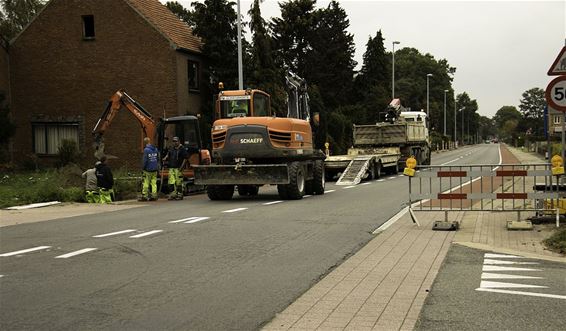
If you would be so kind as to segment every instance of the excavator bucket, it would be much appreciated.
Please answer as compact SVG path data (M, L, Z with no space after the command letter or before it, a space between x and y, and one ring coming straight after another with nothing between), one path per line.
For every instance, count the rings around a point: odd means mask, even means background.
M286 165L274 164L266 165L220 165L194 166L195 178L195 184L200 185L220 185L228 183L237 185L250 184L254 184L258 185L265 184L289 184L289 179L288 168Z
M101 160L100 159L104 154L105 156L104 149L105 146L103 142L96 142L92 144L95 150L94 155L97 160Z

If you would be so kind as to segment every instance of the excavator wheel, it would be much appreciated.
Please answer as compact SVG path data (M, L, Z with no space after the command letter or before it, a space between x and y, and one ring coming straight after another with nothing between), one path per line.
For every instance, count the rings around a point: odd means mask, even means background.
M238 185L237 188L238 194L241 196L254 196L258 195L259 190L259 186L255 185Z
M305 194L305 189L306 185L305 176L303 168L299 162L293 162L289 167L289 173L290 183L285 185L278 185L278 191L281 198L284 199L296 200L301 199Z
M234 192L234 185L208 185L207 188L207 194L210 200L231 200Z
M321 195L319 194L324 194L325 188L325 169L323 160L316 160L314 166L313 176L313 180L311 182L311 186L312 194Z

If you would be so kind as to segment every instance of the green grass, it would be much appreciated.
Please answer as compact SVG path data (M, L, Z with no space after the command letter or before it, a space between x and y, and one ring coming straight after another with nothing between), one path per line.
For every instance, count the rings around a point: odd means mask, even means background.
M543 241L545 245L546 245L548 249L558 253L565 254L566 254L566 229L562 228L554 232L552 236L548 238Z
M43 202L55 201L68 202L84 202L84 186L85 180L81 176L82 171L75 166L75 168L67 168L59 170L53 169L23 172L13 172L1 175L0 180L0 208ZM137 195L139 190L139 180L129 175L127 170L123 169L119 169L113 173L115 178L115 184L116 200L134 199Z

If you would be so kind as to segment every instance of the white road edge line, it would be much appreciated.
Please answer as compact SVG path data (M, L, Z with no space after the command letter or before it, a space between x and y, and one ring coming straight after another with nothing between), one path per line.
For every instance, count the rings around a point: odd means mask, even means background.
M39 246L37 247L31 248L18 251L11 252L2 254L0 254L0 257L6 257L15 255L22 254L39 250L42 250L47 249L52 247L50 246Z
M336 191L334 190L327 190L323 193L327 194L325 193L331 193Z
M128 238L139 238L147 236L158 233L163 232L163 230L154 230L146 232L131 236Z
M304 195L303 198L307 198L313 196L311 195Z
M279 200L275 201L264 203L261 205L271 205L280 203L284 202L282 200Z
M86 248L81 250L80 250L57 256L54 258L66 258L64 259L71 257L89 252L96 250L98 249L96 248Z
M238 208L229 210L221 211L224 213L230 213L237 212L245 210L249 209L248 208L244 208L244 207L242 208Z
M351 185L353 186L348 186L342 188L344 189L348 189L356 187L355 185Z
M370 182L365 182L358 185L361 185L359 186L365 185L369 185L372 183Z
M127 233L134 232L137 230L133 229L129 229L127 230L119 231L115 232L98 235L92 236L95 238L100 238L105 237L122 234Z

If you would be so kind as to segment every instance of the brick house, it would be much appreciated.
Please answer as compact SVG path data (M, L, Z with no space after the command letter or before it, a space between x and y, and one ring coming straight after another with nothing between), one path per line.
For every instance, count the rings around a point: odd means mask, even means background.
M9 63L8 42L0 35L0 94L4 94L5 99L3 100L9 104Z
M201 106L202 67L201 41L192 34L191 29L157 0L51 0L23 31L10 44L10 70L13 117L18 128L14 141L14 162L21 163L35 156L43 164L51 164L57 160L56 153L62 139L72 139L78 142L82 165L90 165L95 161L91 132L112 94L119 89L124 89L156 118L199 113ZM106 153L117 156L111 163L112 168L126 167L140 168L140 125L131 113L123 109L116 117L105 135Z

